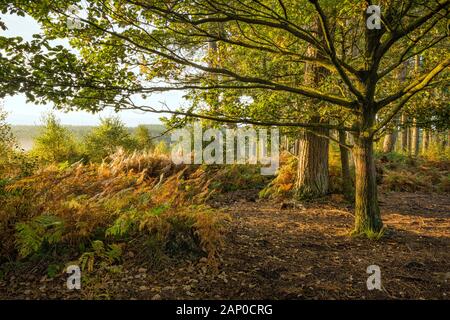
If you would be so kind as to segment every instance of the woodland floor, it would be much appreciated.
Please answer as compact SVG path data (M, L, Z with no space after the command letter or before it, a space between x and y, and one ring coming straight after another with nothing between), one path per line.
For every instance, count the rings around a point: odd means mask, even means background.
M450 299L450 198L447 194L401 193L393 192L382 194L380 201L387 233L379 242L351 238L346 235L353 222L352 209L338 196L332 196L316 202L282 207L279 203L256 200L256 193L239 191L225 196L216 206L224 207L232 218L227 224L221 263L217 272L206 266L204 260L171 259L156 267L149 266L145 261L139 258L139 252L128 252L120 272L115 273L99 270L83 276L83 288L79 291L68 291L65 286L66 274L61 274L52 279L47 278L45 268L34 267L31 271L26 266L8 274L0 283L0 299L271 299ZM380 265L383 291L368 291L366 285L367 276L366 269L371 264Z

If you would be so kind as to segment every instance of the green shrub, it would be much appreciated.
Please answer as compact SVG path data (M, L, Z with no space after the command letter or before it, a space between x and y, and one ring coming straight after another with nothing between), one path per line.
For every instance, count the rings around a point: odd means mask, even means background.
M50 245L55 244L61 241L64 230L64 223L60 218L52 215L42 215L33 219L29 222L21 222L16 224L17 235L16 242L20 256L25 257L40 250L45 243Z
M22 177L31 174L35 168L35 162L33 158L29 156L22 150L18 146L18 144L12 132L11 126L6 121L7 113L0 109L0 177L3 179L9 179L17 177ZM1 187L0 192L1 194Z
M153 150L154 146L150 133L149 129L145 126L143 125L139 125L136 129L134 135L136 140L137 146L139 150L147 150L145 151Z
M42 162L47 163L56 163L68 161L71 162L77 162L80 158L79 147L72 133L68 129L61 125L58 119L53 114L49 114L43 117L43 123L44 127L41 133L35 138L33 147L30 154L38 159Z
M433 187L429 178L429 177L409 172L410 171L401 170L399 171L387 171L384 176L383 183L384 188L390 191L409 192L413 192L425 190L429 190Z
M94 162L100 162L108 156L116 152L117 148L122 148L126 151L131 151L137 149L137 142L131 135L121 120L116 117L110 117L108 118L101 119L101 125L95 128L85 137L84 144L85 151L90 160Z
M162 140L155 146L154 150L154 153L160 155L165 155L169 153L169 148L164 140Z

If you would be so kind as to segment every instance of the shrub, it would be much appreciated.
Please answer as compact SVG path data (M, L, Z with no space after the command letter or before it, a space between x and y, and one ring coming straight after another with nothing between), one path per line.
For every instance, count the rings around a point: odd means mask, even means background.
M136 129L134 134L136 141L138 150L142 150L151 151L154 147L154 146L150 133L149 129L145 126L143 125L139 125Z
M55 163L67 161L71 162L75 162L79 160L80 156L78 151L79 147L72 133L66 128L62 126L56 117L52 114L49 114L43 117L43 123L44 127L41 133L35 138L33 147L30 154L38 159L42 162L47 163Z
M137 142L131 135L121 120L116 117L111 117L107 118L101 119L101 124L90 132L85 138L84 143L85 151L91 161L100 162L108 156L114 153L118 148L122 148L127 151L131 151L137 148Z
M283 153L280 158L280 167L277 175L273 181L269 183L269 185L260 192L259 195L262 198L276 198L280 197L283 198L291 196L291 192L293 188L296 175L297 167L297 158L288 153Z
M162 140L155 146L154 150L154 153L162 155L170 153L169 152L169 148L164 140Z
M6 181L8 179L25 176L31 174L34 170L35 166L34 159L26 155L23 151L19 149L17 141L12 132L11 127L6 121L7 113L0 109L0 177ZM2 194L2 188L0 182L0 194Z
M384 176L383 182L384 188L391 191L408 192L413 192L425 190L429 190L432 186L431 181L427 177L418 175L405 170L401 170L399 171L387 171Z
M442 144L435 141L432 141L429 146L427 150L423 153L423 157L430 161L443 161L448 160L450 159L449 154L450 147L443 147L440 145Z

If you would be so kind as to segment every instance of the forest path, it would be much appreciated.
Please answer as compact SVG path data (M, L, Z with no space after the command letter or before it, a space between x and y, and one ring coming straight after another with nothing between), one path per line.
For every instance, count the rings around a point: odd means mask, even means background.
M377 241L350 238L347 234L351 227L353 219L352 210L336 195L322 201L295 206L285 205L283 210L278 202L255 201L255 197L240 193L218 204L232 217L225 225L226 234L219 268L216 272L207 267L205 259L174 258L155 268L136 258L136 253L128 252L119 273L97 269L91 274L83 274L83 286L81 291L68 291L65 286L65 274L49 280L45 275L30 275L16 274L14 279L0 280L0 298L143 299L363 299L391 298L418 299L450 299L450 200L445 194L393 193L381 196L382 216L388 231L382 239ZM365 271L370 264L380 266L383 291L367 290L366 282L368 275Z

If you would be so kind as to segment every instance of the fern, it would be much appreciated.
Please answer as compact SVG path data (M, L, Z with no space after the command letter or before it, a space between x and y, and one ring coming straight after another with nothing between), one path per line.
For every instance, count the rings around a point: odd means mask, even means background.
M36 231L27 223L17 223L16 228L17 233L16 242L16 246L18 250L21 257L25 257L29 255L34 252L37 252L40 248L43 242L42 237L38 235Z
M93 272L95 262L99 260L104 267L120 261L123 253L122 246L118 244L114 244L108 245L108 249L105 249L105 246L103 242L99 240L96 240L91 242L92 251L86 252L82 254L79 260L82 270L86 270L89 272Z
M132 210L128 212L119 216L115 221L113 225L106 230L105 235L108 236L123 236L127 234L133 227L135 222L136 210Z
M35 218L31 221L27 223L17 223L16 228L17 233L16 238L16 243L20 256L25 257L31 254L39 251L44 243L55 244L61 241L64 228L63 222L58 217L50 215L43 215Z

